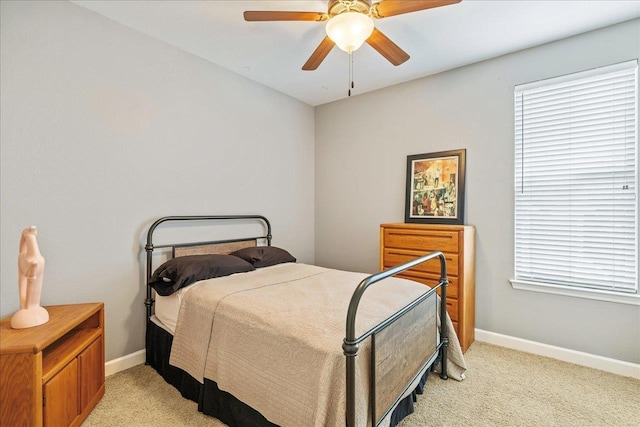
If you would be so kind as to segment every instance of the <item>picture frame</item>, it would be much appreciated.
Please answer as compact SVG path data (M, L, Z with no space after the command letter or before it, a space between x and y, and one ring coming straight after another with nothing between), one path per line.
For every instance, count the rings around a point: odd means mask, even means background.
M405 223L456 224L464 224L464 216L466 155L466 149L454 150L421 154L407 156Z

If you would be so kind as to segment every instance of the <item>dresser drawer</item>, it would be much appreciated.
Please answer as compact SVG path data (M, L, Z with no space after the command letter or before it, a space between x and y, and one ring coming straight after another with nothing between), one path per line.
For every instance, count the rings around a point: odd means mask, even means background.
M412 270L408 270L404 272L397 275L397 277L400 277L419 282L431 287L435 286L439 281L439 275L434 275ZM458 278L453 276L448 276L449 283L447 287L447 297L456 298L458 297L458 291L459 287L458 282ZM436 292L440 295L440 289Z
M458 232L454 231L420 230L384 229L384 247L393 248L413 249L423 251L426 253L437 251L457 253L459 248L458 239Z
M384 249L384 262L383 267L388 268L396 266L413 260L419 257L426 255L427 253L418 252L416 251L396 249ZM418 265L412 269L420 272L440 274L440 262L438 257ZM458 276L458 255L445 253L446 264L447 268L447 275Z
M446 307L447 305L447 311L452 321L456 321L456 323L459 319L458 312L459 314L458 307L458 301L457 299L453 299L447 298Z
M450 283L447 287L447 300L446 307L450 317L454 321L459 321L459 306L457 297L458 295L458 284L457 279L451 280L450 278ZM416 281L432 286L438 283L438 279L432 279L430 280L423 277L418 277L403 273L396 276ZM440 295L440 292L437 293Z

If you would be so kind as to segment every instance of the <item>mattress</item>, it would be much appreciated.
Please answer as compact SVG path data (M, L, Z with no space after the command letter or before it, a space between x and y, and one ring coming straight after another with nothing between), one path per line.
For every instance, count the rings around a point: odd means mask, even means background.
M189 291L190 287L180 289L171 295L167 296L163 296L156 294L155 301L155 316L162 326L166 329L174 336L180 307L185 293Z

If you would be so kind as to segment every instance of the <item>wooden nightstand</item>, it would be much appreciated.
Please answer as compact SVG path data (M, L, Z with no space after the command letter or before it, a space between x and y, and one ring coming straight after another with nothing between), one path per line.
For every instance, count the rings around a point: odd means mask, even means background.
M400 223L398 224L382 224L380 231L380 270L395 266L435 251L442 251L446 259L449 284L447 288L447 308L464 353L475 339L475 227L467 225L411 224ZM439 261L435 259L397 275L432 286L438 283L440 268Z
M10 426L79 426L103 396L105 391L104 354L104 303L88 303L45 307L51 317L48 323L28 329L11 329L9 316L0 322L0 424Z

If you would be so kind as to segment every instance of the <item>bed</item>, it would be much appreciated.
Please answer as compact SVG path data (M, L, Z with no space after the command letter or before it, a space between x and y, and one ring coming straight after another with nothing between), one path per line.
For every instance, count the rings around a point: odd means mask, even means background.
M416 395L422 392L430 372L437 368L441 378L463 380L466 367L459 344L446 310L446 263L441 252L436 252L374 275L336 270L300 263L286 250L272 246L271 223L261 215L171 216L158 219L148 228L146 246L146 307L147 313L146 362L185 397L198 403L198 409L232 426L344 426L394 426L412 412ZM153 238L155 229L162 224L241 222L260 223L263 230L258 236L155 245ZM441 281L435 288L391 276L421 263L438 261L441 268ZM170 258L154 269L154 250L170 251Z

